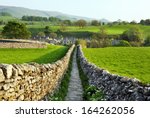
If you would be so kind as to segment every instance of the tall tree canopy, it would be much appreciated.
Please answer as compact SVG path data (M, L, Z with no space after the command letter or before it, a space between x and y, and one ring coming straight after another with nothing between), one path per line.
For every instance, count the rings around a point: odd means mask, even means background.
M86 26L87 22L85 20L81 19L82 20L78 20L76 23L76 25L82 28Z
M11 39L15 39L13 38L18 39L22 39L20 38L24 39L28 39L31 35L31 34L27 29L25 25L25 24L14 21L9 21L4 27L2 33L3 37Z

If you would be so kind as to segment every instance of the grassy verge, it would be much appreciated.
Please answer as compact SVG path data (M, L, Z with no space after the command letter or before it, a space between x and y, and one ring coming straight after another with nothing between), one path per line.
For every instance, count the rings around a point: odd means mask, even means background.
M43 63L49 63L54 62L61 58L65 55L68 50L68 47L62 46L56 46L50 45L46 48L40 49L0 49L0 63L9 63L7 64L15 63L19 64L21 63L36 62L40 64Z
M72 67L73 53L71 55L71 59L70 59L68 68L64 76L64 77L61 82L58 89L54 94L54 95L48 97L49 100L54 101L64 101L66 96L67 96L69 84L70 79L71 75Z
M100 90L94 86L89 85L89 81L88 83L89 80L85 74L84 73L81 67L79 58L77 58L77 63L79 71L79 75L82 83L84 93L83 94L83 100L86 101L99 101L103 99L104 97L104 96L101 90Z
M105 48L87 49L83 49L85 56L88 60L89 61L95 64L101 68L103 68L109 71L114 74L118 74L122 76L126 76L128 77L135 78L135 77L139 79L144 83L150 83L150 47L142 47L138 48L134 47L127 48L129 47L118 47L114 48L110 47L111 48Z

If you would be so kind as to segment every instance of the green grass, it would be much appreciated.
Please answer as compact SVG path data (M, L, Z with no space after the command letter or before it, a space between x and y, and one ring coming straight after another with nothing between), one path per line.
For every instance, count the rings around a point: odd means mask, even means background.
M109 36L110 35L117 35L121 34L128 29L135 26L139 27L143 33L144 37L148 35L149 35L150 30L150 26L138 25L140 24L134 25L129 24L125 25L115 25L111 26L107 25L103 26L106 30ZM45 27L45 26L49 26L52 30L52 31L56 32L59 28L60 30L60 26L52 26L50 22L34 22L33 21L33 25L27 25L27 27L29 30L30 32L31 30L32 35L36 35L40 32L43 32ZM63 32L77 32L75 33L79 32L82 33L87 32L94 33L99 32L100 26L87 26L83 28L79 28L78 26L66 26L66 30ZM4 26L2 24L0 27L0 32L1 32ZM25 23L29 24L27 23L32 23L32 22L23 21L19 21Z
M95 64L101 68L103 68L109 71L114 74L118 74L122 76L128 76L126 77L136 78L140 79L143 83L150 83L150 47L144 47L138 48L134 47L130 48L124 47L118 47L114 48L110 47L111 48L105 48L87 49L83 49L83 51L85 55L89 61Z
M31 62L36 62L41 64L42 63L49 63L57 61L59 59L65 55L68 49L68 47L62 46L54 46L50 45L46 48L40 49L0 49L0 63L9 63L7 64L18 63L16 64Z
M144 35L145 36L147 36L149 34L150 30L150 26L136 25L132 25L128 24L130 25L115 25L111 26L105 25L104 27L109 35L116 35L121 34L128 29L132 27L136 26L140 28ZM87 26L83 28L80 28L76 26L67 26L65 32L93 32L91 33L99 32L100 26ZM26 26L31 30L29 31L36 33L40 31L43 31L44 27L49 24L46 24L48 23L42 24L38 23L34 25L30 25ZM58 30L59 28L60 30L60 26L51 26L49 25L54 32Z
M149 34L150 30L150 26L137 25L133 25L129 24L127 25L115 25L111 26L107 25L103 26L106 30L109 35L116 35L121 34L126 30L132 27L136 26L139 27L143 32L145 37L146 36ZM49 26L54 32L58 30L59 28L60 30L60 26L51 26L51 23L49 22L32 22L35 24L31 25L27 25L27 27L33 34L37 34L39 32L44 31L45 26ZM65 32L98 32L100 28L100 26L87 26L83 28L80 28L76 26L67 26ZM2 31L3 26L0 26L0 31ZM24 21L23 21L21 22L28 23Z

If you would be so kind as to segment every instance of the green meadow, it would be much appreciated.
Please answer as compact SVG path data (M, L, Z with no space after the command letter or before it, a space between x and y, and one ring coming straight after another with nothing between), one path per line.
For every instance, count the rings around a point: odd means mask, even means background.
M114 48L111 47L107 48L97 48L93 49L89 48L83 49L85 56L89 61L95 64L101 68L105 69L114 74L119 74L119 75L128 77L132 78L136 78L140 79L143 83L150 83L150 47L142 47L138 48L134 47L112 47Z
M66 53L68 49L68 47L62 46L56 46L50 45L46 48L40 49L10 49L12 48L8 49L0 49L0 63L6 63L10 64L15 63L19 64L21 63L36 62L40 64L45 63L50 63L54 62L63 57Z

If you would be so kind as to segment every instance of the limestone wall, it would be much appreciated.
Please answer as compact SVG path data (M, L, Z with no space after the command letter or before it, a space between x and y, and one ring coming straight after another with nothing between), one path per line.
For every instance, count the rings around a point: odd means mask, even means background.
M13 42L14 43L10 42L12 43L4 42L0 42L0 48L46 48L47 47L46 44L42 43L25 43L27 42L21 43L22 42L17 43Z
M78 57L80 61L81 68L82 68L85 74L89 79L89 84L95 86L104 92L105 96L105 100L118 101L125 101L123 100L129 101L133 101L138 100L138 101L142 100L143 101L150 100L150 85L146 85L142 84L139 80L135 79L128 78L119 76L120 75L114 75L105 70L102 69L87 61L87 60L84 56L83 51L82 53L82 49L79 45L78 50Z
M68 66L69 60L74 47L74 44L68 51L64 57L56 62L51 64L39 64L35 63L27 64L14 64L10 65L6 64L0 64L0 100L21 100L19 101L26 100L30 101L35 100L41 100L45 95L49 93L53 93L56 88L57 90L57 87L63 76Z

